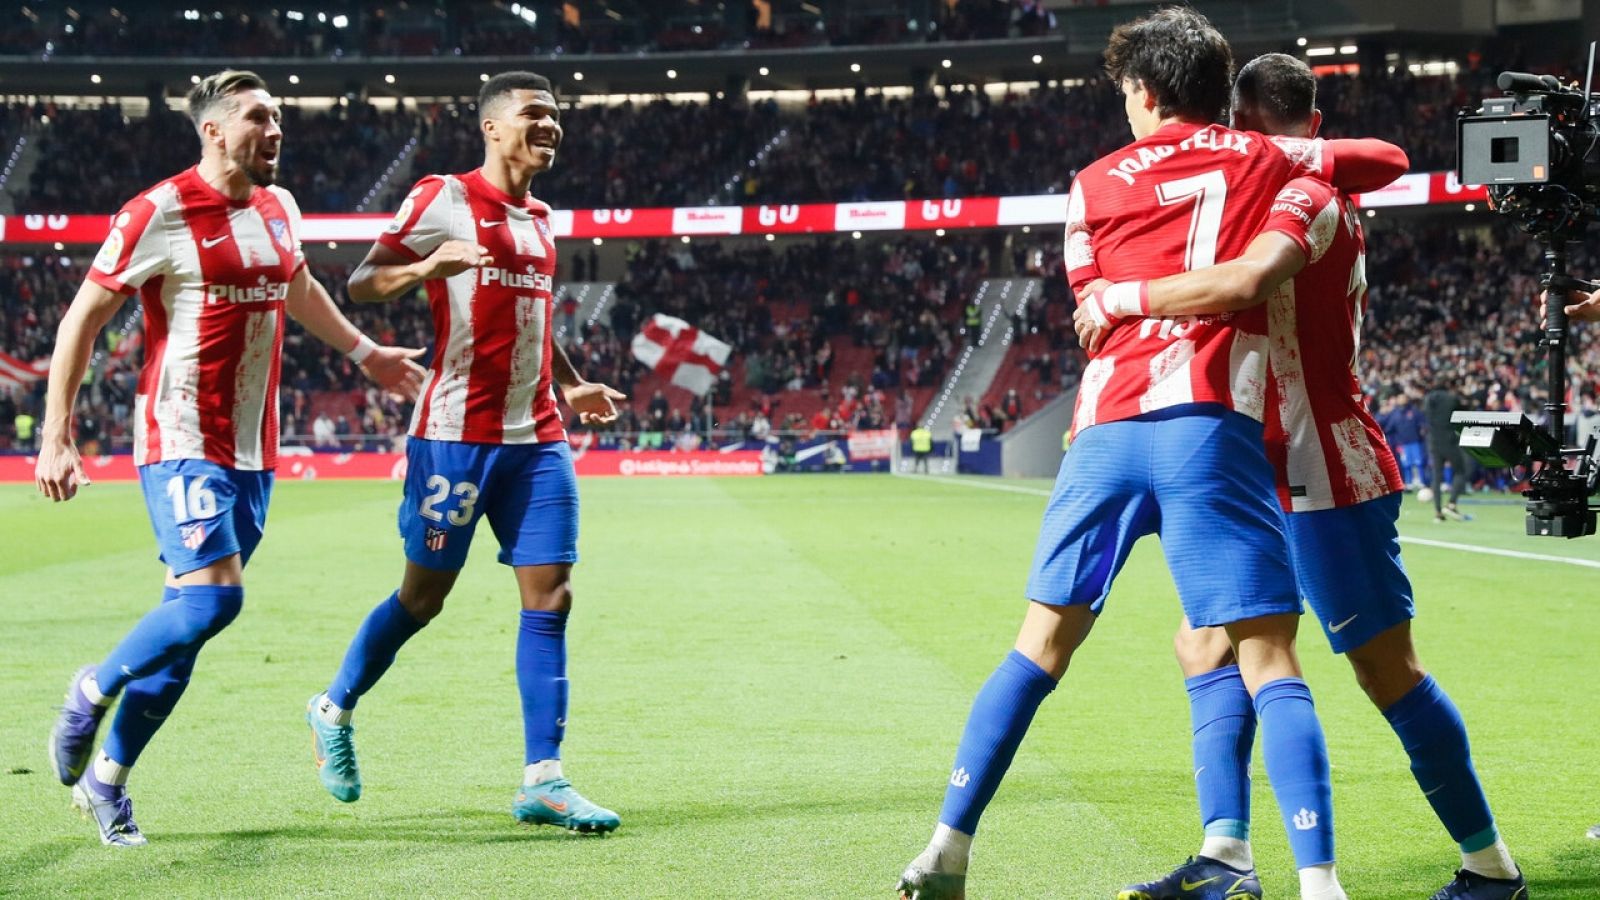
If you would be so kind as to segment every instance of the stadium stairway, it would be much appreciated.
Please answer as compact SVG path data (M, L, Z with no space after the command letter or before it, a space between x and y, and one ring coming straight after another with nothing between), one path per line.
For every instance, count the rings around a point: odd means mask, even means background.
M554 300L556 315L555 339L565 341L575 336L569 335L565 317L560 310L569 296L576 299L578 304L574 317L577 330L581 331L588 326L601 322L609 323L609 306L615 295L615 282L559 282Z
M10 215L17 212L12 190L25 194L40 156L38 133L6 133L0 146L0 154L5 154L0 176L0 215Z
M379 205L380 201L392 195L398 196L399 190L405 186L400 181L408 178L412 170L410 163L421 144L419 135L413 134L381 175L364 196L356 211L361 213L388 212Z
M988 279L980 284L975 300L980 308L983 322L978 340L967 345L956 359L943 385L919 420L939 439L951 437L953 418L961 412L964 398L972 397L975 403L986 394L1002 368L1014 342L1019 336L1013 334L1013 316L1041 291L1041 283L1039 278Z

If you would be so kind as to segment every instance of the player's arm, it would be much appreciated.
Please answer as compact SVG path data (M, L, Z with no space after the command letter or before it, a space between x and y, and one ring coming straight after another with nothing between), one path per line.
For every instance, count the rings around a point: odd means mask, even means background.
M551 369L552 377L562 391L563 398L579 417L579 421L584 424L604 424L616 420L618 412L614 401L626 399L626 395L604 384L587 382L576 371L560 342L551 340L552 352Z
M362 368L368 377L385 389L411 400L416 399L424 370L412 360L424 353L421 349L379 346L363 333L342 314L324 287L310 275L308 267L302 265L292 280L286 303L288 313L323 343L343 353Z
M1360 193L1378 190L1389 185L1405 173L1409 167L1409 158L1402 148L1379 139L1364 138L1360 139L1335 139L1326 141L1325 153L1330 157L1326 163L1325 180L1347 193Z
M1265 301L1278 286L1298 274L1309 261L1304 248L1282 232L1270 231L1258 235L1241 256L1227 262L1150 281L1120 283L1091 289L1074 312L1074 326L1083 347L1090 352L1097 351L1106 334L1122 319L1133 316L1162 317L1224 313L1246 309Z
M347 285L349 296L355 302L383 302L391 300L430 280L447 278L471 268L480 268L492 265L494 261L483 246L460 240L447 240L426 257L408 256L400 250L383 243L376 243L359 266L352 272Z
M45 412L41 429L41 445L35 468L36 484L40 492L55 502L72 499L80 485L89 484L72 432L73 413L79 388L87 372L95 339L122 305L125 295L87 279L79 289L59 325L48 376Z

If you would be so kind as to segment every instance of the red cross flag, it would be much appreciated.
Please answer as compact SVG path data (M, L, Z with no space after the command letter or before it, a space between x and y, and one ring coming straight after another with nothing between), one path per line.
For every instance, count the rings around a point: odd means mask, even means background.
M28 387L34 382L48 375L49 364L48 358L30 363L0 351L0 389L22 390Z
M656 313L632 340L631 348L635 357L671 383L703 396L712 388L731 351L729 345L700 331L681 319Z

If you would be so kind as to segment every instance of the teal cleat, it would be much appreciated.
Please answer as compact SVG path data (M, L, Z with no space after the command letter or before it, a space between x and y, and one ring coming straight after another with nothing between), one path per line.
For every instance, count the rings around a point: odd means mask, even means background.
M551 825L582 833L607 833L619 827L620 819L615 812L598 806L581 796L566 779L562 778L536 785L524 785L519 788L512 812L517 821L528 824Z
M342 802L351 803L360 798L362 786L353 743L353 725L336 726L327 724L317 712L318 702L325 694L319 693L312 696L307 706L306 720L311 729L313 756L322 784L333 797Z

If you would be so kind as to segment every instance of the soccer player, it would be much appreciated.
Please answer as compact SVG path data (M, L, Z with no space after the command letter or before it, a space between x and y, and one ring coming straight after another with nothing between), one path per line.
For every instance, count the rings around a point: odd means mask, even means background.
M1149 316L1226 315L1264 304L1269 324L1269 399L1266 438L1296 577L1336 652L1347 655L1359 683L1389 722L1411 759L1411 772L1462 853L1462 867L1435 900L1498 900L1527 897L1524 881L1500 838L1473 766L1465 726L1450 698L1421 666L1411 639L1412 591L1401 561L1396 522L1405 485L1395 458L1364 401L1353 367L1366 300L1364 236L1351 198L1315 178L1299 178L1280 191L1259 234L1239 259L1125 290L1146 297L1141 311ZM1130 887L1119 895L1123 900L1260 896L1248 840L1250 792L1248 770L1256 719L1227 638L1219 629L1186 626L1175 641L1191 702L1196 776L1205 835L1200 854L1160 880ZM1239 128L1309 139L1320 127L1313 74L1303 62L1282 54L1266 54L1243 67L1234 87L1233 124ZM1103 293L1082 305L1074 320L1087 347L1103 339ZM1242 881L1247 886L1227 895L1222 889Z
M1042 699L1053 690L1104 604L1114 577L1139 536L1158 532L1185 610L1196 623L1226 626L1263 727L1267 765L1300 872L1303 898L1344 898L1334 867L1331 791L1324 739L1292 646L1300 608L1273 494L1271 469L1261 443L1267 335L1264 311L1254 310L1226 319L1146 319L1132 327L1113 330L1087 367L1077 396L1073 441L1049 501L1027 589L1030 601L1015 647L974 699L932 841L901 875L902 895L923 900L962 896L972 835ZM1135 142L1081 170L1069 194L1066 254L1069 280L1077 291L1100 279L1125 283L1242 254L1280 186L1299 174L1320 174L1353 186L1383 185L1404 170L1404 153L1378 142L1338 145L1242 133L1211 124L1228 105L1233 65L1228 44L1203 16L1189 9L1167 8L1115 29L1106 52L1107 73L1122 89ZM1388 167L1361 164L1363 150L1375 150Z
M134 406L134 458L167 577L162 599L98 665L85 666L74 675L48 743L54 770L79 808L94 817L105 845L144 845L125 787L131 767L184 693L201 647L237 617L243 602L242 571L261 538L277 460L279 364L285 312L323 342L349 353L379 385L414 397L423 371L409 359L422 351L376 346L341 315L324 289L309 275L300 243L300 213L290 193L275 184L282 137L279 108L261 78L247 71L224 71L202 80L188 95L188 109L203 146L199 164L150 188L125 204L60 325L49 377L44 437L36 466L37 488L54 501L70 500L88 481L73 437L72 412L96 336L131 293L140 293L147 337L146 354ZM124 697L98 757L89 765L99 725L117 696Z
M477 522L486 516L499 542L501 562L512 567L522 604L515 661L524 725L525 771L512 809L516 820L603 833L619 827L619 816L584 799L563 776L560 749L568 714L565 631L571 605L570 572L577 558L578 502L574 469L554 391L555 385L583 422L612 422L621 392L582 380L551 333L553 277L557 260L548 207L528 194L531 178L551 168L563 135L556 98L547 79L529 72L506 72L484 82L477 103L485 152L483 167L469 173L427 176L407 195L394 219L350 278L349 293L357 301L385 301L424 284L439 336L407 443L408 472L399 517L406 563L400 587L366 616L328 688L312 697L307 710L321 782L336 799L353 803L362 792L350 721L357 702L382 676L403 644L438 614L465 561Z

